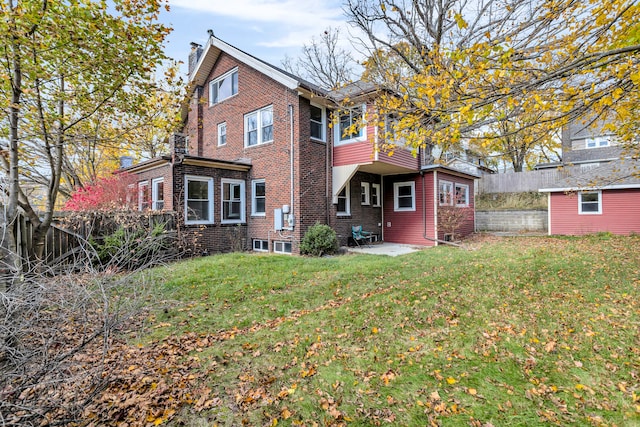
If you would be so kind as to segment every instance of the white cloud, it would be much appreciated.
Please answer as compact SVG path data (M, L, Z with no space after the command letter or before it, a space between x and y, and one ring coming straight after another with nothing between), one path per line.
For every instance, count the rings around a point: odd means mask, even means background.
M293 26L316 26L316 22L338 23L343 20L342 9L335 2L316 0L301 1L297 0L171 0L171 5L177 7L224 16L244 21L278 23L287 24Z

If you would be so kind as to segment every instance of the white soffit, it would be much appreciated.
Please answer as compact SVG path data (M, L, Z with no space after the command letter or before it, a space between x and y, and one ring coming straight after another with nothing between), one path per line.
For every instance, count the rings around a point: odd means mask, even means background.
M290 89L297 89L300 83L295 79L281 72L264 62L232 46L213 36L211 36L189 80L197 85L203 85L217 59L222 51L246 64Z
M334 204L338 202L337 197L338 194L355 173L358 169L358 164L354 165L334 166L332 169L332 199Z

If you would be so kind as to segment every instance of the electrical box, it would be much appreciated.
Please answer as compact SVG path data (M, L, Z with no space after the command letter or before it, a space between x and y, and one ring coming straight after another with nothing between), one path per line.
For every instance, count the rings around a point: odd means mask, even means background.
M283 228L283 223L284 221L282 209L278 208L274 210L274 229L277 231L281 231Z
M277 232L285 229L292 230L294 227L295 222L294 219L294 215L290 213L289 205L285 205L281 208L274 209L274 228Z
M284 223L285 227L289 229L293 229L294 227L294 218L293 214L287 213L289 214L284 214Z

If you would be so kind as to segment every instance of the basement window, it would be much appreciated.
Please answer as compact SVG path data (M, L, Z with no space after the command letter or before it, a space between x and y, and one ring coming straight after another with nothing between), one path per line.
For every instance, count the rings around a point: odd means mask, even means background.
M276 253L287 254L291 254L292 252L292 246L291 242L279 241L275 241L274 244L274 252Z

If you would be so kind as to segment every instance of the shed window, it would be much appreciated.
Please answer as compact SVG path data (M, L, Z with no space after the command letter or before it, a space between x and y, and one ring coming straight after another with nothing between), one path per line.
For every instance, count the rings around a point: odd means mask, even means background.
M578 201L579 209L579 214L602 214L601 191L594 191L592 192L583 192L579 193Z

